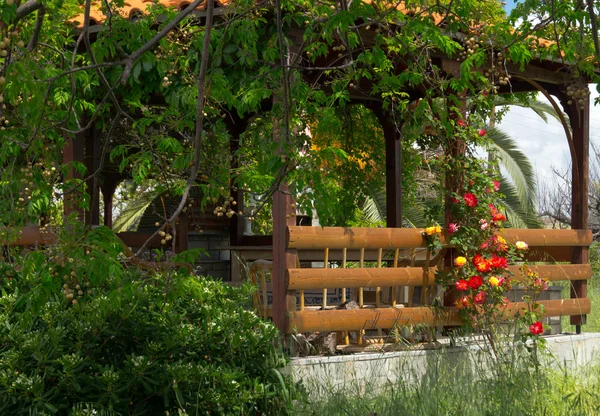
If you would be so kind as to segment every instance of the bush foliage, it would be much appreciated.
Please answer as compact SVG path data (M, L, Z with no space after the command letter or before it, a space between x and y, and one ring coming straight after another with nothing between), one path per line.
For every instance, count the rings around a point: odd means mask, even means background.
M246 308L251 288L237 288L205 278L190 276L185 269L144 273L142 267L125 267L127 261L114 261L119 243L109 230L100 228L79 239L73 238L43 253L34 251L13 257L13 262L2 263L3 288L0 300L0 414L112 414L151 415L166 414L255 414L269 411L277 402L274 385L280 378L275 369L282 364L273 345L278 333L273 325L260 319Z

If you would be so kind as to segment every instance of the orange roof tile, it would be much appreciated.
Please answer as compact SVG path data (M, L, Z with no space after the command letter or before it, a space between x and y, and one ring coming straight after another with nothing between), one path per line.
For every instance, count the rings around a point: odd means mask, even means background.
M123 7L119 8L118 11L124 18L131 18L137 13L144 13L149 5L157 2L167 7L173 7L177 9L183 9L193 2L193 0L126 0ZM102 0L97 0L92 3L90 14L91 25L100 24L106 20L107 16L102 12ZM398 10L405 14L409 14L417 12L417 10L406 8L402 1L395 4ZM214 5L220 7L229 5L235 0L216 0ZM547 47L556 43L542 38L537 38L540 46ZM443 19L437 12L429 15L433 20L435 24L439 24ZM77 22L80 28L83 24L83 12L72 19L73 22ZM203 10L206 8L206 0L196 9ZM374 0L361 0L367 4L372 4Z
M157 1L157 0L126 0L123 7L119 8L118 11L120 15L126 18L130 18L137 13L144 13L148 7ZM107 18L102 9L102 1L93 1L90 13L90 24L100 24L106 20ZM159 0L157 2L167 7L173 7L177 9L183 9L192 3L192 0ZM81 28L84 18L83 12L73 18L72 21L77 23ZM232 2L230 0L222 0L214 2L216 6L225 6ZM196 9L199 10L204 10L206 7L206 0Z

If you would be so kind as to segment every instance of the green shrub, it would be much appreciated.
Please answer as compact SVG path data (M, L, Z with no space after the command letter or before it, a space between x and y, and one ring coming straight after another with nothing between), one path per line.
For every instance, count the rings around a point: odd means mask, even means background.
M274 414L279 405L277 368L284 364L274 346L278 330L248 310L249 287L236 288L204 278L191 276L185 271L146 272L138 265L123 266L126 262L118 260L119 245L108 230L101 228L88 234L79 241L72 239L44 252L35 251L19 255L1 264L4 280L0 303L0 414L86 414L157 415L185 413L190 414Z

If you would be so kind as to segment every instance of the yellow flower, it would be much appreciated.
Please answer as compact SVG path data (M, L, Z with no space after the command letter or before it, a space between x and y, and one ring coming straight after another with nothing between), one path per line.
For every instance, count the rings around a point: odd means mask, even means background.
M498 286L500 281L497 277L493 276L491 277L490 277L488 281L490 285L496 287Z
M518 250L524 250L528 248L528 244L525 242L521 241L517 241L515 245Z
M429 236L433 235L436 231L436 227L434 226L429 227L425 228L425 234Z
M440 226L438 225L439 226L435 226L435 232L439 234L440 232L441 234L442 230Z
M454 261L454 265L457 267L461 267L465 265L467 261L467 260L465 257L461 256L457 257L456 257Z
M506 244L506 240L502 237L501 236L497 236L497 241L502 244Z

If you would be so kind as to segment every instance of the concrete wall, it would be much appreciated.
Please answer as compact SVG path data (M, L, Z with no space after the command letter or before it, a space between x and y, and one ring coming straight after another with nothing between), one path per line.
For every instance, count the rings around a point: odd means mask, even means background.
M459 347L450 347L431 349L416 349L404 351L377 353L363 353L350 355L323 357L293 358L287 369L294 379L303 383L312 396L319 396L338 389L353 391L361 391L368 387L372 391L400 381L413 382L439 369L442 361L454 369L466 370L483 367L490 356L484 345L476 342ZM587 366L593 363L600 363L600 333L589 333L577 335L554 335L545 337L550 355L549 359L551 365L568 367L574 369ZM477 361L476 367L473 360Z

